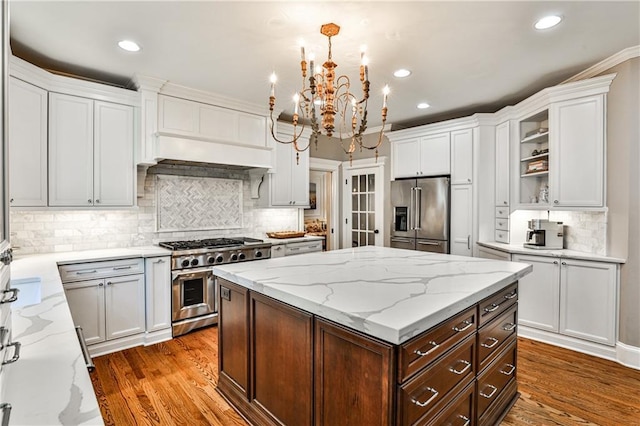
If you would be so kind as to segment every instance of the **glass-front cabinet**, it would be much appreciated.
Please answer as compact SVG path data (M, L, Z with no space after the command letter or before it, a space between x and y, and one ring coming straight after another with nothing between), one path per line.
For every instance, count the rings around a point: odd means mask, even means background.
M549 205L549 157L554 154L549 150L549 111L546 109L519 122L520 140L520 192L520 204Z

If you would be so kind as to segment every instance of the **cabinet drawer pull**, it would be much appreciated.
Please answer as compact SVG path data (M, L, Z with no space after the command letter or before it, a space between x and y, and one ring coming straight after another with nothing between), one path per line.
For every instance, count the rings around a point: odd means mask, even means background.
M3 291L3 297L1 301L0 299L0 303L4 304L5 303L10 303L14 302L18 299L17 295L19 291L19 289L15 288L10 288L8 289ZM9 298L5 298L4 295L8 294L6 293L12 293L12 294Z
M97 270L92 270L90 271L77 271L76 273L77 275L81 275L97 273Z
M20 358L20 354L21 344L20 342L12 342L5 346L7 347L11 347L13 346L15 348L13 357L10 359L3 362L2 361L2 365L5 365L10 364L16 362Z
M505 365L511 369L508 371L500 370L500 373L504 374L508 376L512 375L516 368L514 365L510 364L507 364Z
M489 349L495 347L499 340L492 337L490 337L485 340L485 343L482 343L481 346ZM492 341L492 343L488 344L486 342L488 341Z
M0 411L2 411L1 425L4 426L8 426L9 424L11 411L12 407L11 404L7 403L4 403L0 404Z
M509 332L514 330L517 326L515 323L506 323L508 324L504 327L503 328L504 331L509 331Z
M422 357L428 355L440 347L440 345L433 341L430 341L429 344L433 347L426 352L422 352L419 350L415 350L414 353Z
M489 313L496 311L500 306L501 305L497 304L494 303L489 306L491 307L484 308L484 312Z
M5 327L0 327L0 350L4 349L6 347L8 340L9 333L9 329Z
M480 395L488 399L492 398L495 393L496 393L498 389L495 386L491 385L486 385L486 387L491 388L491 393L487 394L484 393L484 390L480 392Z
M160 264L161 264L165 262L164 259L160 259L156 261L153 263Z
M123 266L117 267L113 267L113 270L126 270L131 269L131 268L130 264L129 266Z
M461 323L465 325L461 328L460 328L457 326L456 326L451 329L457 332L461 332L466 330L473 326L473 322L468 320L466 320Z
M439 392L432 388L428 387L425 389L433 394L427 401L423 402L421 402L413 398L412 397L411 402L420 407L424 407L426 406L436 398L439 394Z
M514 292L506 295L503 297L507 300L510 300L516 297L517 297L517 293L515 290Z
M460 415L456 416L465 422L462 426L469 426L470 424L471 423L469 418L465 416L460 414Z
M464 363L465 365L465 367L461 370L457 370L453 367L450 367L449 370L453 373L458 375L462 375L463 374L471 368L471 363L465 360L458 360L458 363Z

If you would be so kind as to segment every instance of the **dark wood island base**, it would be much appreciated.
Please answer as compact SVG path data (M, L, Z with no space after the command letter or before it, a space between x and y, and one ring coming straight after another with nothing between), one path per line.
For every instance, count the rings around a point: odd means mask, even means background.
M389 343L322 318L217 277L221 295L219 307L219 376L217 391L253 425L454 425L497 425L517 400L517 281L510 285L415 337L399 345Z

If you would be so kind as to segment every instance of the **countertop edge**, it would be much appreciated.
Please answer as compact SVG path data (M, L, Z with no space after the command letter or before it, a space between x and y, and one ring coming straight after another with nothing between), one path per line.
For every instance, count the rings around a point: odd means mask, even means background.
M491 242L479 241L476 243L480 246L494 249L512 254L522 254L536 256L554 257L581 260L585 260L621 264L626 263L626 259L589 253L566 249L558 250L544 250L528 249L520 245Z

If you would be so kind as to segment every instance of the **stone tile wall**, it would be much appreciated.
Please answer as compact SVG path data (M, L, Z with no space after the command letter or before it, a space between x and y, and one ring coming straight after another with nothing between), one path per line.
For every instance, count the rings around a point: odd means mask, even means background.
M230 170L203 166L183 165L158 165L138 174L138 179L144 179L144 185L139 185L138 208L111 210L97 209L89 210L33 210L12 208L10 220L11 241L17 256L29 254L151 245L170 240L241 236L265 238L267 231L295 230L299 228L299 214L297 209L270 209L257 207L256 201L250 197L250 184L248 172L243 170ZM243 216L241 228L199 231L158 232L156 224L156 178L158 174L217 178L242 180Z

